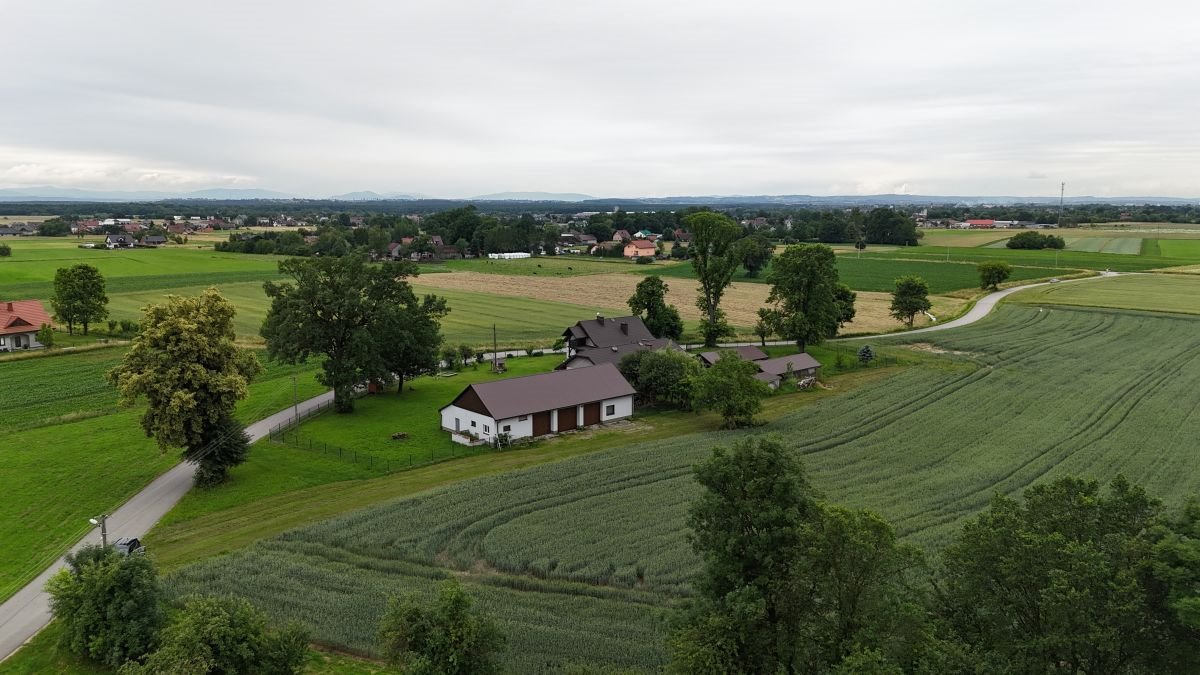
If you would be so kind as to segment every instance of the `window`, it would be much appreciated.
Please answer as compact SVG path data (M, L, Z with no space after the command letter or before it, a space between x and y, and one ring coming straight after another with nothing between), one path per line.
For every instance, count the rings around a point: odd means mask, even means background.
M521 415L523 416L519 416L518 421L525 421L528 419L528 415Z
M511 430L511 425L505 425L502 430L505 433L509 433Z
M484 433L490 433L490 428L488 425L484 425L483 428Z
M470 422L470 426L474 428L475 427L477 426L475 420L473 420Z
M606 406L605 413L606 416L611 416L615 415L615 404L611 404Z

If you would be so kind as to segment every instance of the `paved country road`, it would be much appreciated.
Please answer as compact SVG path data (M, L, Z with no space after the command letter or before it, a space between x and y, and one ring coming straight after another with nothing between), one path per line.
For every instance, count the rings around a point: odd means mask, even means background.
M192 488L194 465L181 463L159 477L109 516L108 529L114 539L118 537L142 537ZM0 661L4 660L30 639L50 621L49 595L43 590L47 580L66 565L64 558L59 560L0 606ZM1000 300L1018 291L1050 284L1044 282L1010 288L992 293L980 299L964 316L946 323L896 334L903 335L950 329L974 323L990 313ZM274 414L247 427L246 432L253 443L267 435L272 428L287 422L298 414L302 417L330 401L333 392L326 393ZM100 542L100 531L94 529L71 549ZM1097 276L1058 282L1069 283L1118 275L1110 271ZM757 343L730 343L722 346L758 345ZM869 339L881 336L861 336L845 340ZM793 344L778 341L767 344Z
M189 463L180 463L157 478L109 516L106 526L111 540L120 537L142 537L192 488L195 466ZM61 558L0 606L0 660L7 658L50 621L49 595L43 590L47 580L66 565L65 559ZM332 400L332 392L325 393L279 412L246 427L246 432L252 443L265 437L271 429L290 420L297 414L303 416ZM99 528L93 530L71 549L75 550L85 545L101 543Z

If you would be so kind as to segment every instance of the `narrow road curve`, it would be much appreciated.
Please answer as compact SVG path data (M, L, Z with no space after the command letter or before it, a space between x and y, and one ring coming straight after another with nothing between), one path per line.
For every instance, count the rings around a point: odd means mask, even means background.
M194 464L182 462L158 477L110 515L106 524L111 540L121 537L142 537L193 487ZM49 596L43 589L49 578L66 566L65 555L0 606L0 662L7 658L45 626L51 619ZM252 443L266 436L272 428L290 421L297 415L302 417L332 400L332 392L327 392L247 426L245 430ZM74 551L84 546L100 544L100 531L94 528L70 550Z
M118 537L143 537L192 487L195 467L188 463L180 463L157 478L109 516L108 529L114 539ZM45 626L51 619L49 596L44 589L47 580L66 565L65 555L0 606L0 662L7 658ZM1051 281L1008 288L984 296L962 317L946 323L896 334L903 335L951 329L972 324L989 314L1002 299L1014 293L1031 288L1048 285ZM267 435L271 429L289 421L298 415L302 417L330 401L334 395L328 392L276 413L246 427L246 433L254 443ZM100 532L94 529L73 547L72 552L86 545L100 543ZM1069 283L1119 275L1113 272L1105 272L1098 276L1056 282ZM724 343L723 347L758 345L754 342ZM851 337L844 340L874 339L882 335ZM787 345L792 342L772 341L767 344ZM500 354L510 356L519 352L514 350Z

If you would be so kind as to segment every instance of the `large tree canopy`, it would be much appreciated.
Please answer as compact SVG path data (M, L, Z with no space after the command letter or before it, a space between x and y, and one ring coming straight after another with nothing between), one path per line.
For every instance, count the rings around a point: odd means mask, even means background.
M637 284L634 294L628 299L627 303L634 314L642 316L647 327L655 337L679 340L683 331L683 323L678 311L675 307L667 304L665 296L670 287L657 275L651 275L646 277Z
M874 208L867 214L864 225L864 235L867 242L876 244L917 245L918 239L915 221L906 214L891 208Z
M183 447L183 458L200 463L198 479L201 483L214 483L223 479L228 467L245 459L246 438L233 418L236 402L246 397L248 381L262 369L253 352L236 346L233 322L235 307L212 287L198 297L168 296L165 302L147 307L138 333L120 365L111 370L107 377L118 389L124 402L131 403L142 397L149 403L140 423L147 435L154 438L163 451L170 447Z
M108 314L105 280L97 268L86 264L78 264L70 267L60 268L55 273L53 294L50 301L55 317L59 322L67 324L69 332L72 335L75 324L82 324L86 336L90 324L104 319Z
M829 247L818 244L801 244L789 247L775 259L767 278L772 288L767 300L775 305L769 315L773 324L774 332L787 339L796 341L801 350L835 335L841 324L853 318L854 293L842 289L839 280L835 255Z
M354 410L354 387L368 380L392 381L395 376L411 376L435 365L440 341L440 319L447 311L444 302L431 296L419 300L406 278L417 275L417 265L407 262L369 264L363 255L285 260L279 263L280 272L292 278L292 283L265 282L265 290L273 302L261 329L270 358L294 364L319 354L326 357L318 380L335 391L335 408L342 413Z
M913 325L915 316L920 313L926 312L933 306L928 297L929 291L928 283L920 277L912 275L907 275L895 280L895 286L890 307L891 316L905 323L910 329Z
M995 496L988 510L968 523L957 538L943 553L942 611L961 638L989 660L1007 663L1013 672L1114 673L1192 673L1200 659L1200 542L1196 537L1200 511L1190 505L1182 520L1173 524L1163 518L1161 503L1118 476L1104 492L1097 482L1068 477L1027 489L1023 503L1001 495Z
M688 249L692 264L700 285L697 307L702 311L701 329L706 346L715 346L720 338L733 333L720 308L720 302L738 264L734 249L734 243L742 233L740 227L726 215L705 211L691 214L684 218L684 224L694 237Z

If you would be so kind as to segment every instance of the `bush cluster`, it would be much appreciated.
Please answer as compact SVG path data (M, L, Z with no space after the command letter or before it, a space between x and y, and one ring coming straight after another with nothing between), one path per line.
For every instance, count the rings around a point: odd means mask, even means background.
M1053 235L1045 234L1034 231L1026 231L1013 236L1006 244L1007 249L1058 249L1060 250L1065 248L1065 240L1061 237Z

